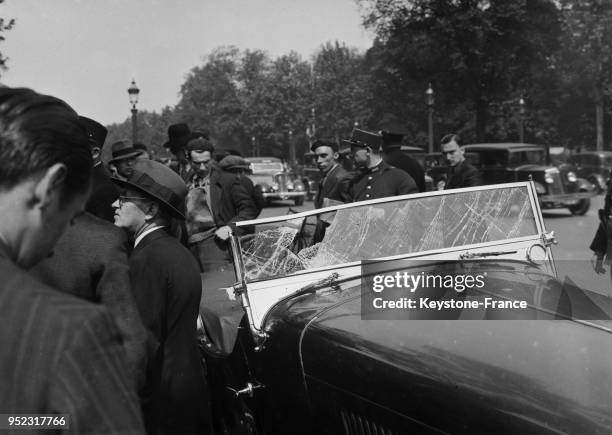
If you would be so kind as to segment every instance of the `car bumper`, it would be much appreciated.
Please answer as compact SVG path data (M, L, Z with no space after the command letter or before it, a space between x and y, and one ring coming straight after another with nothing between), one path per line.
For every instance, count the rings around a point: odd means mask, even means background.
M298 197L304 197L306 194L306 192L301 191L299 192L275 192L263 193L263 197L266 199L278 199L283 200Z
M592 191L590 192L583 192L567 194L545 195L538 196L539 202L541 203L545 202L566 203L570 205L575 204L577 201L593 197L597 195L597 191Z

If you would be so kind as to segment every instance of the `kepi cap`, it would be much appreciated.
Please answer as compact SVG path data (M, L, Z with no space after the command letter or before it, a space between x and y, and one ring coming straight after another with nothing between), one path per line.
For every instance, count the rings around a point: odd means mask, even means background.
M85 129L88 137L89 143L92 148L95 147L102 149L107 136L108 130L102 125L96 121L92 119L83 116L79 116L79 122Z

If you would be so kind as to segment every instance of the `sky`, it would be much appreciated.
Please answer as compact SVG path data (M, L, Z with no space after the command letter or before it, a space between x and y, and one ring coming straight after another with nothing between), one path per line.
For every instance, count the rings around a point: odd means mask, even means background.
M138 109L160 112L161 107L177 104L180 87L189 71L195 66L202 65L207 55L217 47L231 45L244 49L262 49L275 57L295 50L307 61L324 42L337 40L364 50L371 46L374 34L362 27L359 8L356 0L6 0L0 6L0 17L17 19L15 27L4 34L7 39L0 44L0 51L9 58L8 71L1 73L0 82L5 85L29 87L41 93L54 95L67 101L79 114L93 118L105 125L123 121L131 115L127 90L133 78L140 90Z

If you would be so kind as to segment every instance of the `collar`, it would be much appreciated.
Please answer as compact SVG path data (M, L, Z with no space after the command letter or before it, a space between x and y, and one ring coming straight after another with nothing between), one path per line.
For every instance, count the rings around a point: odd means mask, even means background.
M134 247L136 247L142 240L145 236L156 230L165 228L162 226L156 225L142 232L136 239L134 243Z
M365 172L370 173L374 173L380 171L382 171L388 168L388 165L382 160L375 166L370 168Z
M5 257L7 258L13 262L15 262L12 254L9 248L9 244L5 236L1 233L0 234L0 257Z

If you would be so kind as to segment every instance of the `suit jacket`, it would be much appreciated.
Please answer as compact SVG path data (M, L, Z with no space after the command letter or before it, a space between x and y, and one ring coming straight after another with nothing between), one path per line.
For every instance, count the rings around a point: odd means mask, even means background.
M398 147L392 147L383 157L384 161L388 164L403 170L413 178L420 192L424 192L426 190L425 183L425 174L424 170L417 160L405 153Z
M197 346L196 327L202 289L199 267L189 251L163 229L158 229L146 235L134 249L130 257L130 275L138 307L145 326L152 336L153 342L147 373L147 385L143 408L146 426L149 433L187 434L196 433L199 419L206 414L207 402L204 379Z
M349 197L348 190L351 179L350 174L339 164L330 169L328 173L324 175L319 184L318 190L314 202L315 208L322 208L324 198L328 198L332 200L343 202L349 202Z
M447 181L445 186L445 190L457 188L479 186L483 184L479 171L474 167L465 161L464 161L453 167L449 167L447 174Z
M55 413L70 414L70 431L86 434L143 434L144 430L135 390L129 377L127 363L120 336L111 316L105 308L54 290L17 267L9 258L3 245L0 249L0 316L2 323L0 338L3 348L0 357L0 413Z
M86 212L74 220L74 224L67 229L55 246L53 256L46 259L33 268L32 272L47 284L61 291L105 306L113 316L124 338L124 346L137 384L141 385L144 380L146 349L146 332L139 315L131 288L128 268L127 247L127 239L124 231Z
M418 188L412 177L405 172L389 165L382 160L378 165L365 171L357 176L352 185L350 191L351 197L353 201L360 201L378 198L414 193L418 193Z
M94 166L92 177L92 187L90 196L86 205L86 210L92 214L111 223L114 223L114 210L111 205L119 197L119 190L115 184L110 180L110 174L101 164Z

